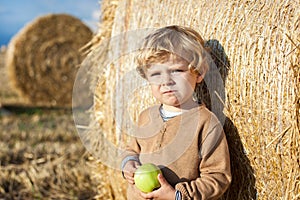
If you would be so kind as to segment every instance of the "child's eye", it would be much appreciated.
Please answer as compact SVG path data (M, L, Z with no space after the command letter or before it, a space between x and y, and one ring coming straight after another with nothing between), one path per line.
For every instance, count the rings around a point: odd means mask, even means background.
M184 70L180 69L175 69L177 70L173 70L170 72L174 74L184 72Z
M159 73L154 73L150 74L150 77L159 76L161 74Z

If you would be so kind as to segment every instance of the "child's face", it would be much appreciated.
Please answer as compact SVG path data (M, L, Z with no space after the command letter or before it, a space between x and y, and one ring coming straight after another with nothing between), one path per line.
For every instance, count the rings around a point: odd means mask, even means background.
M151 86L152 92L155 98L163 104L164 108L170 111L177 111L181 109L185 109L194 104L192 97L196 84L201 82L203 78L199 75L190 71L188 67L188 63L183 61L174 61L169 61L162 63L156 63L151 65L145 72L147 80L148 80Z

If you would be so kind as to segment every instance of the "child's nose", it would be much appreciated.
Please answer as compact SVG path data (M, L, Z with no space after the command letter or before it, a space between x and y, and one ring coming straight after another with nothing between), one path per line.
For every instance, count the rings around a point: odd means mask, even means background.
M174 82L171 76L169 75L171 74L165 74L162 76L161 83L163 85L170 85L174 84Z

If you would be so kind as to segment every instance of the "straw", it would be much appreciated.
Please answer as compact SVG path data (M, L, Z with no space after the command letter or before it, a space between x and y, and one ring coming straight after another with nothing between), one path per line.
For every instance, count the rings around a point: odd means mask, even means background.
M79 66L85 55L79 50L92 39L93 32L80 20L72 16L65 14L50 14L39 17L28 24L17 33L9 43L6 62L11 83L13 87L24 99L28 99L32 105L41 106L71 107L71 104L73 83Z
M145 28L161 27L166 25L177 24L191 27L198 31L207 41L216 41L223 50L223 54L211 54L216 57L215 62L225 83L224 96L218 92L219 97L224 103L222 107L226 116L224 127L230 147L233 181L229 189L221 199L299 199L300 187L299 147L300 107L299 93L300 79L300 52L299 48L300 22L299 0L275 1L264 0L258 1L219 1L186 1L157 0L151 1L126 0L118 2L118 6L113 8L112 16L105 19L114 20L102 23L113 24L107 28L111 31L111 38L127 31ZM115 105L110 103L116 93L110 91L119 91L116 81L122 79L126 73L134 69L130 56L113 63L104 74L98 76L101 83L97 89L96 100L97 108L94 112L104 114L105 118L96 118L101 126L105 135L117 144L126 141L126 137L120 137L114 116L125 119L121 110L112 110L113 107L122 107L127 100L123 96ZM132 94L135 103L130 109L137 113L143 108L154 103L146 90ZM109 182L112 188L119 187L123 177L112 176ZM116 199L123 199L126 192L120 193L119 191L114 193ZM105 61L110 60L106 53L101 59ZM199 90L199 95L205 100L203 90ZM128 46L124 45L121 49L126 52ZM126 124L126 120L117 122L119 124ZM93 45L94 49L102 42ZM100 61L93 60L96 66ZM109 1L102 1L103 5ZM224 62L227 58L229 62Z

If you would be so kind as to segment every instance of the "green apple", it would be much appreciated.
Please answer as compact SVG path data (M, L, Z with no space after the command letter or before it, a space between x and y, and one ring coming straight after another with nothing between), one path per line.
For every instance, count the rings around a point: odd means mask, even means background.
M160 184L157 177L158 175L158 174L162 173L160 169L155 165L151 163L147 163L140 166L139 166L134 175L134 179L136 187L141 191L147 193L152 191L155 189L160 187Z

